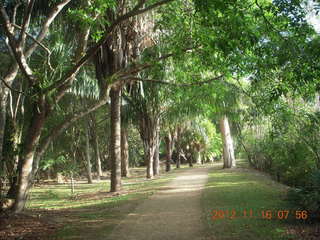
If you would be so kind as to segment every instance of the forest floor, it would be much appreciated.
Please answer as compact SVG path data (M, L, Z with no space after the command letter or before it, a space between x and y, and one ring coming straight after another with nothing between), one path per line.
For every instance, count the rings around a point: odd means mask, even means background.
M112 194L107 192L109 181L96 182L90 185L80 182L76 183L76 194L71 194L69 184L49 184L36 186L32 191L27 211L23 215L14 216L8 219L0 217L0 240L26 239L31 240L41 240L54 239L59 240L120 239L127 240L160 239L181 240L185 239L206 240L297 240L311 240L320 239L320 229L319 224L312 224L295 218L297 210L285 200L288 187L274 181L267 175L248 168L244 162L238 162L238 167L234 169L223 170L221 164L199 166L191 169L178 169L153 180L146 180L142 169L133 169L133 177L123 179L123 191L119 194ZM271 220L266 217L271 215Z

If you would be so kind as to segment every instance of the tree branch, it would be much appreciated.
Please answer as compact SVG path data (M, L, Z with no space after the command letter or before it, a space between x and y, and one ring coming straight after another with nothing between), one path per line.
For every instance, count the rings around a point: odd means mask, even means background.
M147 63L141 64L133 63L132 65L115 73L114 75L116 75L120 77L120 79L123 75L125 77L128 75L133 75L137 74L142 71L152 67L154 66L154 63ZM169 53L154 59L153 62L157 62L163 60L164 60L170 57L174 57L176 55L173 53ZM191 50L194 50L198 48L198 46L197 46L195 47L194 47L182 49L183 52L187 52Z
M37 44L44 49L47 53L47 63L50 69L51 70L53 71L54 70L51 65L50 60L51 54L52 54L50 50L43 44L40 42L30 34L26 32L24 33ZM19 29L22 30L22 27L15 24L12 24L14 27Z
M135 77L125 80L123 81L136 81L149 82L162 84L181 87L186 87L199 85L208 84L216 80L218 80L224 77L224 74L217 77L212 78L204 81L202 81L191 83L185 83L181 84L177 83L173 83L165 81L150 79L146 79Z
M12 17L12 22L11 20L12 24L14 24L16 23L16 16L17 10L22 4L20 1L15 5Z
M22 29L19 37L18 44L23 48L25 44L26 36L26 32L30 24L31 17L35 1L36 0L30 0L29 4L28 5L26 13L24 17L24 20L22 25Z
M109 98L109 88L104 91L100 99L89 107L86 107L85 110L81 110L66 117L62 123L56 126L53 130L42 142L38 150L36 161L39 161L40 159L46 151L52 141L53 141L63 132L74 123L80 119L84 117L93 112L101 107L106 104Z
M71 0L63 0L63 1L55 6L50 13L46 19L37 37L36 38L38 42L41 42L45 37L46 36L50 26L57 16L61 11ZM30 57L30 56L34 51L38 45L35 41L26 51L25 54L26 58Z
M3 20L4 24L4 30L6 37L8 37L10 47L19 66L24 75L25 75L31 84L31 85L34 83L35 79L34 79L32 71L27 63L26 59L23 52L22 46L16 40L13 34L13 27L8 16L6 11L4 8L2 3L0 3L0 18Z
M6 82L3 78L0 78L4 85L9 89L14 92L21 94L26 95L26 93L15 89L13 88L8 84Z
M63 1L55 6L50 13L46 19L37 37L36 38L38 42L41 42L45 37L48 31L50 26L56 17L60 12L71 0L63 0ZM17 62L15 62L10 68L4 79L9 86L15 78L19 70L19 66ZM34 50L40 45L35 42L25 51L25 58L29 58L34 51ZM0 3L0 7L1 15L5 16L6 18L6 12L3 7L2 3ZM7 21L10 25L10 21L8 17L6 23ZM10 51L13 53L10 47ZM12 25L11 28L13 27Z
M107 40L110 36L110 33L121 23L126 20L130 18L141 14L155 8L168 3L175 0L163 0L142 9L138 9L144 4L140 4L145 1L140 1L131 11L117 18L105 31L104 35L95 45L88 49L86 54L68 71L64 77L50 86L43 91L49 92L55 89L59 89L58 97L63 92L67 90L71 84L80 69L98 50Z

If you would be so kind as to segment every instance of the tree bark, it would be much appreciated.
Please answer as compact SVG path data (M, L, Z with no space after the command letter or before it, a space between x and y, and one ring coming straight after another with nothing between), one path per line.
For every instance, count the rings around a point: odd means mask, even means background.
M38 104L33 104L33 108L31 122L23 141L23 151L19 158L18 174L18 184L15 202L13 208L13 212L17 213L21 212L24 208L27 200L28 192L31 186L34 177L32 173L33 163L34 158L37 144L38 144L41 133L45 120L46 116L45 109L45 102L43 97L39 97Z
M89 137L89 130L87 127L86 129L85 135L86 139L86 146L85 150L86 156L86 166L87 174L88 184L92 184L93 183L92 179L92 175L91 158L90 144Z
M122 127L121 130L121 176L124 177L128 177L130 176L129 171L129 156L128 139L128 134L127 129L126 129Z
M147 164L147 177L148 179L152 179L154 177L153 166L154 156L154 152L155 148L152 146L147 145L145 148L145 156Z
M180 142L181 136L181 127L178 127L177 130L176 148L177 154L176 164L176 168L180 168L181 162L181 146Z
M4 173L4 165L3 152L4 136L6 120L6 111L7 93L6 95L5 89L1 89L4 90L3 93L0 88L1 93L0 91L0 175L3 171ZM0 85L1 87L1 82Z
M97 180L100 181L101 179L102 173L101 160L99 147L98 138L96 134L94 134L94 144L95 150L96 164L97 176Z
M141 138L143 142L144 148L144 157L145 163L147 166L147 178L150 179L154 177L154 165L153 165L156 146L157 133L158 123L157 117L151 116L148 115L147 111L141 111L140 114L139 125L140 123L139 129Z
M196 163L198 164L202 164L201 157L201 153L198 151L195 152L196 158Z
M316 92L315 97L315 110L316 112L320 112L320 92Z
M99 145L97 131L97 125L96 120L93 114L90 114L91 119L93 124L91 125L91 129L93 141L95 156L96 165L97 179L99 182L101 179L102 174L101 159Z
M111 185L110 192L117 192L121 190L121 90L112 88L110 93L111 99L111 137L110 141L111 147Z
M171 135L170 133L165 137L166 149L166 170L167 172L171 171L171 163L173 147L173 142L172 144L173 140Z
M223 147L223 154L224 164L224 168L231 168L236 166L236 163L234 153L234 148L228 119L226 115L224 115L220 120L220 130L222 135Z
M160 173L160 165L159 156L160 140L160 129L157 129L156 143L154 155L153 166L153 171L155 176L159 175Z

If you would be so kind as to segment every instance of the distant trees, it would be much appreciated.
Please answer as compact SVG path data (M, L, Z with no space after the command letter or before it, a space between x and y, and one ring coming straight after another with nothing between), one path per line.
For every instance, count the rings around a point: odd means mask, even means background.
M294 106L293 101L308 105L319 91L318 51L319 39L305 21L302 7L298 4L288 5L290 1L191 1L169 0L147 1L93 1L85 0L77 2L66 0L43 2L31 0L22 2L8 0L0 2L0 17L2 22L0 52L4 64L0 68L1 79L0 88L0 179L6 178L11 184L7 196L16 200L12 211L21 212L25 205L31 185L38 169L46 169L69 164L68 171L73 174L87 170L88 181L92 183L91 172L95 170L99 180L106 169L111 171L111 192L121 191L121 177L129 176L129 166L146 165L146 178L152 178L160 173L159 153L166 153L166 170L170 171L172 161L179 168L181 162L202 163L219 157L223 148L224 167L235 167L235 151L244 148L252 164L280 173L287 169L286 177L298 176L287 168L289 159L299 159L296 148L310 156L307 171L320 166L318 146L318 113L302 106L303 110ZM221 138L215 131L220 124ZM289 126L292 131L287 131L280 125ZM301 162L295 161L291 166L298 166ZM279 145L278 149L288 149L279 152L274 149ZM253 109L257 104L262 110Z

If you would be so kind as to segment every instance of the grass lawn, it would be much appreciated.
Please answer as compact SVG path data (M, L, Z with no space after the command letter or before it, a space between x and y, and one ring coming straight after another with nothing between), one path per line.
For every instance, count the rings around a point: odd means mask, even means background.
M40 216L56 223L60 226L57 233L47 238L50 239L98 239L102 239L111 232L116 225L142 201L159 189L164 186L182 169L176 169L169 173L162 174L160 177L152 180L145 180L145 169L135 169L139 174L130 178L123 178L123 191L119 194L113 194L109 193L109 180L87 184L83 182L76 183L75 194L71 195L70 184L39 185L33 188L30 197L27 208L29 213Z
M238 168L225 170L221 169L221 165L217 166L210 171L209 176L209 180L203 193L202 200L202 204L204 212L204 219L207 229L208 239L231 240L243 240L300 239L314 239L312 238L301 238L297 236L297 228L303 229L305 225L302 220L297 220L295 216L297 210L285 200L286 194L288 188L270 179L270 177L259 172L248 168L244 162L239 162ZM285 220L287 213L283 211L288 211L288 218ZM270 214L265 211L270 211L272 215L270 220ZM264 219L262 211L264 211Z

